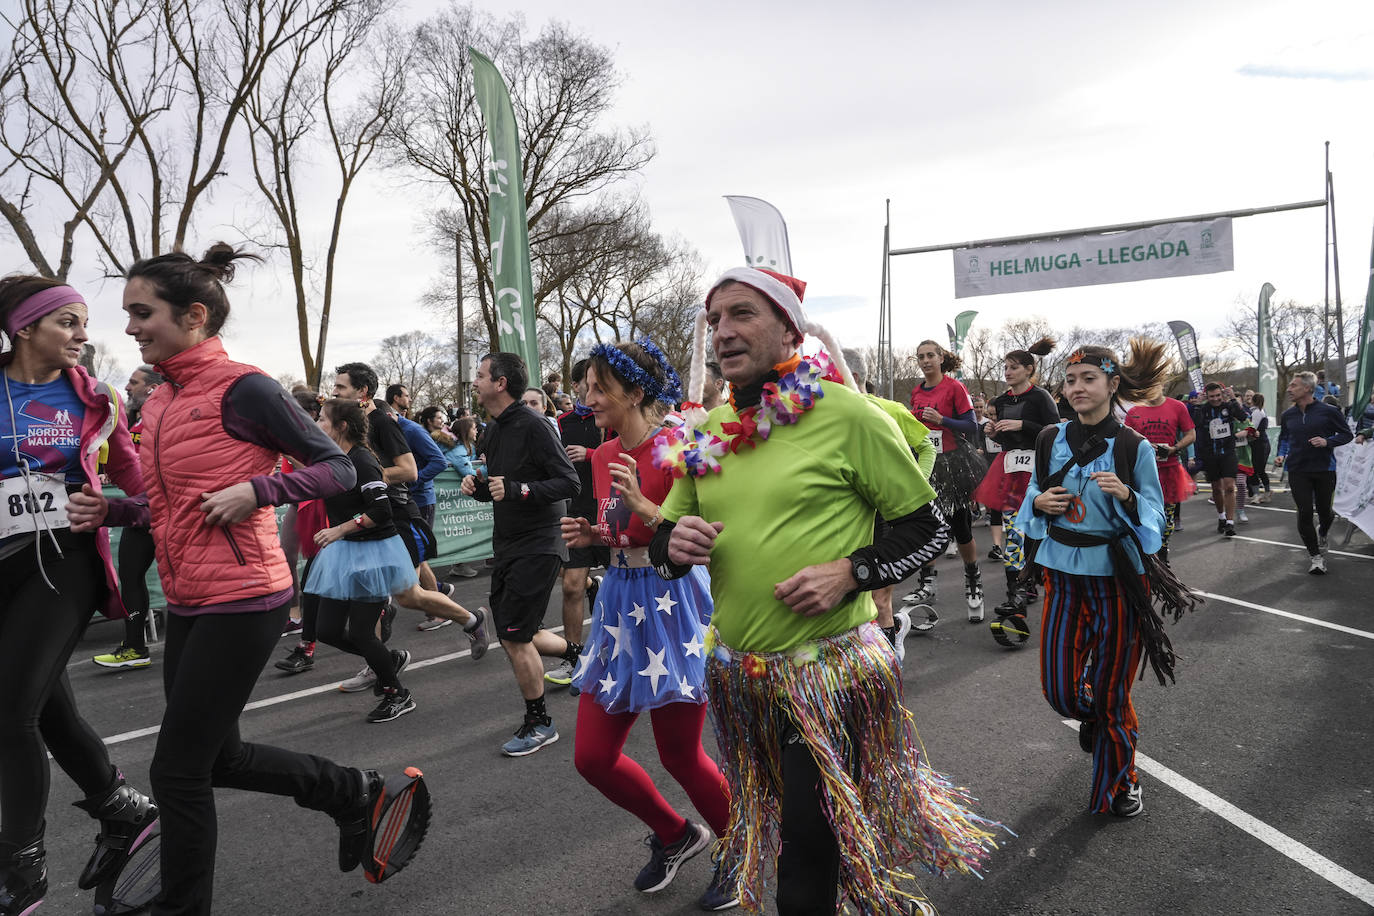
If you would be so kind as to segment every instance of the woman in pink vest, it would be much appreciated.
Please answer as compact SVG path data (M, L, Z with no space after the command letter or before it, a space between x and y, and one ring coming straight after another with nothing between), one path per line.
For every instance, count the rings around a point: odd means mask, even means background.
M91 522L124 523L150 511L160 578L168 604L164 676L166 710L149 772L163 814L162 891L152 911L160 916L211 913L216 840L215 787L237 788L293 797L299 806L331 814L340 828L339 865L346 872L362 863L374 883L401 869L415 850L406 837L421 833L429 809L417 769L388 783L377 772L347 768L313 755L240 741L238 718L282 631L293 599L292 576L278 537L274 506L337 494L355 484L353 464L276 382L253 366L230 361L218 336L230 310L222 284L232 279L236 260L249 256L219 242L199 262L181 251L139 261L129 269L124 296L127 328L143 355L167 380L145 402L140 453L147 496L106 506L97 494L81 500ZM395 845L375 834L397 795L415 803ZM276 471L282 453L298 468L286 476Z

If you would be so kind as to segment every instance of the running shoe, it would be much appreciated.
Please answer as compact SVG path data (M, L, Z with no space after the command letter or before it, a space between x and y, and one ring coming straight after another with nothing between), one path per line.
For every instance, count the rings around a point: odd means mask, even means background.
M1223 517L1217 521L1217 534L1224 534L1226 526L1226 521Z
M1320 554L1311 556L1310 561L1309 573L1313 575L1325 575L1327 571L1326 568L1325 557Z
M275 663L275 667L290 674L302 673L313 668L313 654L304 647L299 645L291 650L287 657Z
M1115 795L1111 804L1111 813L1116 816L1124 818L1135 817L1143 812L1143 788L1137 784L1125 787Z
M18 916L28 916L36 911L43 900L48 888L45 850L41 839L23 849L18 850L8 857L0 860L0 913Z
M417 630L424 631L431 631L451 625L453 621L449 619L429 616L426 616L424 620L417 626Z
M437 590L451 600L456 592L456 587L452 583L440 582L436 584Z
M300 634L303 628L302 620L295 618L288 618L279 637L296 636Z
M399 609L397 605L388 598L387 602L382 611L380 618L380 640L384 643L390 642L395 620L398 614Z
M470 641L470 653L473 661L480 660L488 651L489 638L487 623L489 619L489 611L484 607L480 607L472 613L477 617L478 622L473 628L464 630Z
M1242 509L1243 510L1238 510L1236 519L1237 523L1247 523L1250 521L1246 512Z
M1319 549L1325 551L1328 547L1328 541L1327 534L1323 532L1318 532L1318 543Z
M980 574L971 577L966 575L966 600L968 607L969 622L974 624L983 622L984 617L984 592Z
M990 550L987 556L989 560L998 561L1002 561L1004 557L1002 550L1000 546L994 545Z
M393 720L402 716L415 709L417 705L410 691L404 688L384 688L380 702L367 716L366 720L370 723L381 723Z
M1226 538L1234 537L1236 534L1235 528L1233 523L1226 523L1224 526L1223 533Z
M479 575L479 571L469 564L460 564L453 567L448 571L447 576L452 577L473 578Z
M395 672L398 677L409 665L412 659L411 653L407 650L391 650L391 655Z
M951 558L957 554L958 544L951 538L947 545L947 546L943 555L946 558Z
M508 757L520 757L527 756L536 752L546 745L556 742L559 738L558 732L550 720L543 723L525 720L513 737L500 747L501 753Z
M896 653L899 667L903 664L905 652L905 640L912 628L912 623L909 610L905 607L894 609L893 614L895 628L894 641L894 649Z
M673 880L681 865L707 848L712 840L712 835L705 826L689 821L682 837L671 845L666 845L654 834L650 834L644 841L651 851L650 861L640 871L634 882L635 889L644 893L654 893L668 886Z
M574 663L564 660L554 668L544 674L544 680L551 684L562 687L565 687L571 684L573 675Z
M353 677L345 680L337 686L340 691L349 693L367 690L372 688L376 682L376 675L368 665L364 665L362 669Z
M586 591L588 603L590 608L595 609L597 596L604 577L600 575L589 576L589 584Z
M710 883L698 900L699 909L705 911L722 911L734 908L740 904L735 882L730 873L731 869L724 866L723 857L715 863Z
M151 666L151 656L149 651L145 649L142 650L122 644L111 653L93 657L92 661L99 666L112 669L123 668L145 668Z

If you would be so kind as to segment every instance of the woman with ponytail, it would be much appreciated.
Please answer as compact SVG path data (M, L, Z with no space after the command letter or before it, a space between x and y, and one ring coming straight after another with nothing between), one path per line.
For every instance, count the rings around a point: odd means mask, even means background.
M992 400L997 419L984 422L984 434L1000 447L974 495L976 501L1001 514L1003 529L1003 561L1007 584L1007 599L993 610L998 617L989 624L995 637L1002 645L1019 646L1029 635L1024 616L1026 604L1033 596L1022 591L1016 583L1025 564L1022 534L1015 524L1015 515L1021 504L1029 481L1036 438L1043 428L1060 422L1053 397L1044 389L1035 385L1038 358L1050 353L1056 344L1052 338L1044 337L1024 349L1011 350L1004 358L1004 377L1009 388Z
M1162 536L1161 559L1168 562L1168 540L1178 525L1180 504L1196 492L1196 483L1184 468L1179 456L1195 440L1196 430L1190 412L1179 400L1165 397L1162 387L1168 374L1168 360L1166 348L1159 342L1136 339L1131 341L1133 366L1140 366L1140 376L1156 382L1144 391L1141 402L1129 407L1124 424L1140 433L1154 448L1167 520Z
M0 752L0 916L32 913L46 894L45 814L50 782L48 752L84 795L76 805L101 822L95 850L77 882L83 890L115 882L128 856L152 834L159 808L124 780L103 743L79 713L66 671L70 657L96 610L111 618L126 618L111 557L108 532L99 526L77 527L67 509L82 492L99 492L102 471L131 494L143 491L143 480L123 409L113 388L94 379L78 364L87 336L88 305L76 290L56 280L34 276L10 276L0 280L0 324L9 345L0 356L5 405L0 406L0 462L0 557L0 677Z
M1176 618L1197 602L1154 556L1163 542L1164 508L1153 446L1115 418L1120 399L1141 400L1161 382L1153 361L1123 365L1110 350L1084 346L1068 357L1064 390L1077 418L1043 432L1036 448L1033 473L1016 521L1027 537L1040 541L1033 560L1043 569L1045 589L1040 677L1046 698L1058 714L1078 720L1080 748L1094 756L1089 810L1132 818L1143 811L1143 799L1134 764L1138 724L1130 692L1143 651L1161 680L1173 677L1173 652L1151 600ZM1136 359L1146 355L1146 347L1133 347Z
M385 782L377 772L347 768L313 755L241 741L237 720L282 631L293 599L292 575L278 538L274 506L333 496L355 485L354 465L281 387L258 368L230 360L218 335L230 313L224 285L233 279L237 261L257 258L219 242L200 261L180 251L139 261L129 269L123 299L127 328L143 355L167 380L144 403L140 455L147 497L108 502L97 492L72 497L72 518L86 526L151 522L161 583L167 600L164 678L166 705L149 773L162 816L162 890L152 909L158 916L211 913L216 843L215 787L230 787L293 797L299 806L331 814L340 830L339 865L346 872L363 863L373 881L381 880L405 865L413 851L408 822L387 864L372 855L377 826L398 794L414 800L412 818L428 818L418 780ZM283 453L296 468L284 476L276 470Z
M928 438L936 448L936 455L930 483L936 494L939 510L948 523L964 565L966 603L971 624L981 622L984 614L984 590L977 562L977 548L973 539L971 505L975 500L972 494L987 467L971 443L978 424L969 393L963 383L948 374L961 366L960 359L932 340L924 340L918 346L916 358L924 380L911 390L910 401L911 412L929 429ZM928 621L914 625L917 632L929 631L938 619L933 608L937 593L936 571L932 562L920 570L918 589L903 598L907 604L927 607Z

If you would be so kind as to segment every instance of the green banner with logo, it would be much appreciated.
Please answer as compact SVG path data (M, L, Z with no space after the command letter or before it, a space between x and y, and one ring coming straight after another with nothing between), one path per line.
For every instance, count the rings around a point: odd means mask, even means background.
M493 525L492 504L478 502L460 493L461 477L450 467L435 478L436 508L434 531L438 545L438 555L428 562L440 576L444 567L462 563L480 562L490 556ZM155 563L146 574L150 595L150 608L161 608L166 605ZM112 554L117 557L121 528L110 528ZM117 487L107 486L103 489L107 499L125 496ZM287 507L277 507L278 521L284 514Z
M955 355L960 355L962 344L967 338L972 323L978 312L970 310L962 312L955 317L953 344Z
M476 97L486 122L491 154L485 168L489 200L489 239L499 344L502 350L519 354L528 366L530 382L535 385L541 377L536 332L536 317L530 261L527 218L517 125L506 84L494 64L479 52L470 48Z
M1267 433L1272 447L1276 445L1279 431L1276 420L1282 413L1281 404L1278 399L1278 374L1274 349L1270 313L1270 301L1276 287L1266 282L1261 288L1258 307L1258 335L1257 348L1258 370L1258 393L1263 396L1265 403L1264 410L1272 419Z
M1351 407L1352 415L1356 420L1357 427L1366 428L1363 419L1364 412L1374 394L1374 245L1371 247L1371 264L1367 289L1365 310L1360 330L1357 357L1358 362L1353 401Z

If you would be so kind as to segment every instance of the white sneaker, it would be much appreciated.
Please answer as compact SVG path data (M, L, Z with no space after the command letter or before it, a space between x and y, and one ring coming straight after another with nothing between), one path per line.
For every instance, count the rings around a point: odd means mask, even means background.
M1248 523L1249 519L1247 513L1243 510L1238 510L1236 519L1238 523Z
M910 615L905 607L894 609L893 614L895 628L894 649L897 659L898 666L901 667L904 661L905 651L905 640L911 629L912 625Z
M1326 563L1323 555L1318 554L1311 557L1310 562L1309 573L1315 575L1326 575Z
M972 578L966 577L966 600L970 623L981 623L984 618L984 612L985 600L981 577Z
M369 665L364 665L362 669L354 676L340 683L338 689L343 692L360 692L372 688L378 678Z

